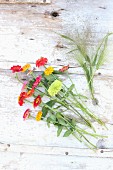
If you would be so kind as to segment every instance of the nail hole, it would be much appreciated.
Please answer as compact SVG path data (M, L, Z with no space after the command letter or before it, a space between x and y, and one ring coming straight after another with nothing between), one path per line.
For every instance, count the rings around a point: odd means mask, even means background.
M52 11L51 14L51 16L55 17L59 16L59 13L56 11Z
M23 81L24 81L28 80L25 78L20 79Z
M31 40L35 40L32 38L28 39Z
M36 5L31 5L31 7L36 7Z
M65 151L65 155L68 155L70 153L66 152Z
M61 59L57 59L57 61L61 61Z
M101 75L100 71L98 74L99 75Z
M8 147L10 147L10 144L7 144Z
M98 8L105 9L107 8L105 7L101 7L101 6Z
M104 151L102 150L99 152L104 153Z

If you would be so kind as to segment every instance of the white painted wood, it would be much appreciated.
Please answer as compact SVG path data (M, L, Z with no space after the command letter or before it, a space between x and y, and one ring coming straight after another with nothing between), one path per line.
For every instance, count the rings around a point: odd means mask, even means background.
M42 146L28 145L20 145L10 144L12 145L6 144L0 144L0 151L2 152L6 151L4 152L10 153L8 152L19 153L26 153L30 154L51 155L65 156L66 155L73 156L86 157L103 158L113 158L113 149L101 149L94 151L89 149L79 149L71 147L67 148L69 147L51 147L47 146L49 147ZM82 150L82 152L80 151Z
M0 115L3 119L0 119L0 138L2 143L17 144L35 145L48 146L71 147L80 148L84 148L85 146L77 141L72 136L68 138L59 137L56 137L56 129L52 125L50 129L49 129L46 124L45 122L37 122L34 120L23 121L22 116L24 111L29 107L32 109L31 105L27 104L22 107L19 106L17 102L18 95L20 94L21 86L14 78L13 74L6 71L2 71L0 77L0 82L1 86L0 90L0 94L2 94L0 98ZM113 82L110 78L110 80L101 79L97 76L95 79L95 85L96 97L98 98L99 102L99 107L93 107L91 103L89 102L88 106L90 106L91 104L91 110L92 110L106 122L108 123L108 127L109 130L106 130L94 123L94 125L96 128L98 133L102 135L108 135L109 137L110 138L104 140L104 147L107 148L112 148L113 146L112 140L113 136L113 126L109 124L113 124L112 123L113 112L112 114L113 106L112 107L113 96L108 94L112 94L113 89L111 89ZM75 75L74 73L73 77L75 83L78 90L83 93L87 95L88 95L88 90L85 79L82 75ZM96 144L98 141L91 138L89 139ZM66 80L68 85L69 85L68 81L64 76L64 80ZM37 110L36 111L34 114L36 114ZM104 92L103 94L103 90L104 88ZM81 83L81 88L80 86ZM7 107L6 105L7 102Z
M15 170L13 169L20 170L32 170L30 169L37 170L48 170L46 169L53 170L68 170L72 169L73 170L77 169L82 170L104 170L113 170L113 162L111 157L111 159L105 158L97 158L83 157L69 156L47 155L35 154L17 153L13 153L1 152L0 155L1 159L0 164L0 169L3 170Z
M51 0L0 0L0 3L9 3L7 4L12 3L41 3L42 5L42 3L46 4L51 3Z
M112 0L106 1L107 0L102 1L98 1L92 2L90 0L82 2L82 0L75 2L75 0L66 1L66 0L60 1L54 1L49 5L45 6L41 5L36 5L36 7L32 7L31 5L3 5L5 4L0 5L0 39L3 41L0 41L1 52L0 55L0 61L4 61L9 62L7 61L26 62L31 62L35 61L38 57L43 56L47 57L51 62L56 63L58 58L67 63L69 62L72 63L66 54L67 50L67 43L63 41L56 33L65 33L67 36L70 32L74 38L76 35L77 29L84 36L86 31L87 32L93 31L93 36L88 39L88 35L83 38L88 41L87 42L91 44L96 45L105 34L110 31L111 33L113 30L113 16L111 15L113 11L113 5ZM60 15L57 17L52 17L51 14L52 11L57 11ZM112 46L113 37L111 37L110 43ZM65 48L59 48L63 46ZM105 7L107 9L102 9ZM111 50L112 52L113 46Z
M70 63L71 68L69 73L76 73L71 75L75 83L78 90L84 94L89 96L89 94L83 72L73 60L73 59L66 55L68 43L55 33L62 33L67 35L72 34L72 37L76 37L77 29L79 31L86 41L89 47L95 47L104 35L108 32L113 32L113 4L112 0L100 0L96 1L86 0L85 1L81 0L77 1L73 0L54 0L48 5L30 5L23 4L19 5L11 4L1 4L0 7L0 170L53 170L51 169L58 170L82 169L89 170L113 170L113 165L112 161L113 155L113 107L112 103L113 99L113 64L112 59L113 43L113 36L110 38L108 46L109 47L108 54L109 62L105 65L96 73L95 80L95 94L99 101L99 106L93 107L90 100L87 102L88 106L100 117L107 123L108 130L106 130L94 123L98 133L104 135L108 135L107 139L96 140L88 138L99 147L104 147L103 153L98 149L96 153L88 149L77 141L71 136L68 138L56 137L56 130L52 125L49 129L45 122L37 122L31 119L23 122L22 117L23 113L29 105L21 107L17 105L17 97L19 94L22 86L15 80L9 69L13 65L19 64L23 66L26 62L30 62L34 66L36 60L41 56L47 57L49 60L49 64L53 64L58 69L61 65ZM59 16L55 17L51 16L53 11L57 11ZM94 34L88 38L88 32L90 36L90 29ZM64 75L63 79L68 82ZM99 77L98 72L102 72ZM67 156L65 152L68 152L69 155Z

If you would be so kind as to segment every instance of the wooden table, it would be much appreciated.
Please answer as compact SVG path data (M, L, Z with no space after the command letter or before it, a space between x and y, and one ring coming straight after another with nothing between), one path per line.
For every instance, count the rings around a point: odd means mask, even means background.
M77 141L71 136L68 138L56 137L56 130L52 125L49 129L45 123L40 121L38 123L32 120L23 121L22 116L26 106L20 107L17 102L17 97L19 94L22 86L15 80L9 69L14 64L24 65L26 62L34 65L35 61L41 56L47 57L49 59L49 63L58 67L64 64L71 64L73 73L78 90L80 89L84 94L89 95L83 72L78 66L73 59L66 55L69 46L57 33L62 33L68 35L70 34L72 37L76 37L78 30L87 44L88 47L93 49L108 32L113 32L113 0L94 0L96 1L88 0L65 0L39 1L41 0L31 1L27 4L27 0L20 4L21 1L10 1L12 4L5 0L1 0L0 9L0 170L76 170L113 170L113 92L113 36L109 40L107 56L109 58L109 62L102 67L97 73L95 77L95 94L99 101L99 106L90 106L93 111L107 123L108 131L99 126L94 122L97 132L103 135L108 135L108 139L94 140L95 144L100 148L95 153L82 144Z

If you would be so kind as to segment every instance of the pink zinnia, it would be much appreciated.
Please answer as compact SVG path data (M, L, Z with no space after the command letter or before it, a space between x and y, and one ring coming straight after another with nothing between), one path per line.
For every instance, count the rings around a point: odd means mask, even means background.
M41 81L42 76L41 78L40 74L36 79L36 80L33 84L33 88L36 88L37 86Z
M23 84L21 91L23 91L25 88L27 84L27 82L26 80Z
M24 121L25 120L29 117L30 113L30 109L28 109L24 112L23 117Z

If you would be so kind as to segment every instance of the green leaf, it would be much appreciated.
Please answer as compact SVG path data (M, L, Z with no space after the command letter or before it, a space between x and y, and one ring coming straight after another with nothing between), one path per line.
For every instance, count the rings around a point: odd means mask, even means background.
M57 132L57 137L60 136L61 133L63 129L63 126L60 126L59 124Z
M62 116L60 112L57 112L56 115L57 119L63 118L62 117Z
M46 104L51 107L57 102L54 100L52 100L46 103Z
M46 117L46 116L48 112L48 107L47 109L44 105L42 108L42 117Z
M72 91L75 86L73 83L70 87L69 86L68 92Z
M47 125L50 129L50 118L48 117L46 121L47 121Z
M70 41L74 42L75 44L75 41L71 38L62 34L60 34L61 37Z
M73 132L71 130L67 130L64 134L63 137L67 137Z
M74 53L73 52L78 50L79 49L74 49L70 51L66 54Z
M75 118L74 120L73 118L71 122L73 126L76 126L76 123Z
M48 117L47 120L48 124L49 123L55 124L56 122L56 120L55 120L50 117Z
M47 114L49 110L50 109L45 106L43 106L42 109L42 116L45 117L46 117ZM53 107L56 102L55 100L52 100L46 103L49 107Z
M50 117L53 121L56 121L56 116L53 114L51 114Z
M97 65L97 70L99 68L100 62L102 66L103 62L105 58L105 51L107 47L107 41L108 41L108 37L113 34L113 33L109 33L104 37L97 50L95 55L92 64L94 66ZM99 56L99 53L101 51L100 56ZM102 48L104 48L102 49ZM101 60L99 61L99 60ZM102 63L101 62L102 61ZM101 50L102 50L102 51ZM97 64L98 63L98 64Z
M67 124L63 119L59 118L58 121L60 125L67 126Z

